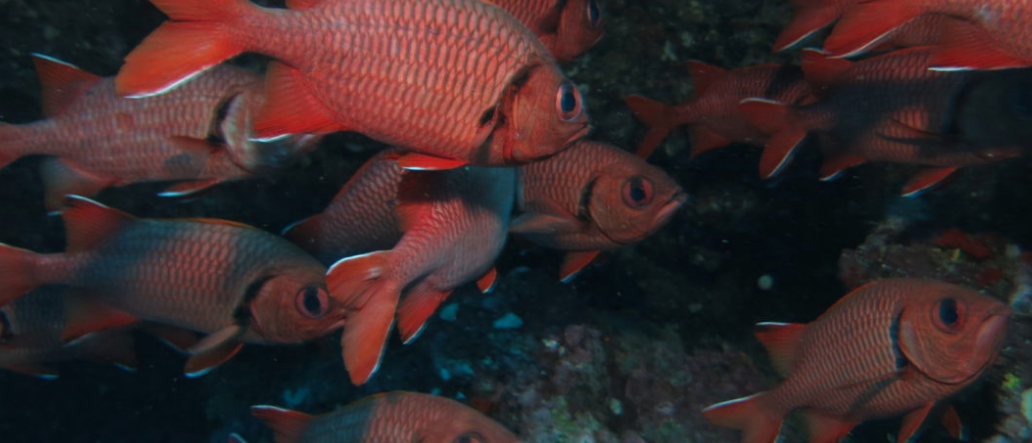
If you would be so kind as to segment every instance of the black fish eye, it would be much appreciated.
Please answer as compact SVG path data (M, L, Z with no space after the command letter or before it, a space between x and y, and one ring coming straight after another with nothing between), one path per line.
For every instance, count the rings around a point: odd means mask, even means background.
M327 300L326 294L321 288L315 287L307 287L298 292L296 303L296 307L302 314L309 318L319 318L325 315Z
M961 315L957 301L952 298L945 298L939 304L939 319L943 325L950 329L958 329L961 325Z
M588 0L587 11L590 25L593 27L598 27L601 23L601 12L595 0Z
M568 122L574 120L580 116L581 110L579 95L577 89L572 83L566 81L561 83L557 92L556 103L557 110L561 119Z
M624 183L623 198L626 204L635 208L643 208L651 203L653 196L653 187L651 181L642 177L633 177Z

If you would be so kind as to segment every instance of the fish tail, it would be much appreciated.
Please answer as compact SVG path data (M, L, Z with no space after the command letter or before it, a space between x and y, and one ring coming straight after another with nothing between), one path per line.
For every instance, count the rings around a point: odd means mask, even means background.
M791 0L795 10L793 18L777 38L773 48L773 52L779 52L794 46L817 31L829 25L840 17L842 12L835 2L827 0Z
M742 431L741 443L772 443L777 440L783 420L782 416L766 411L761 400L765 393L761 393L750 396L723 402L709 406L702 411L703 417L712 424L723 427Z
M923 4L919 2L912 2L889 0L870 0L859 4L848 11L836 25L833 31L825 41L823 49L835 57L848 57L860 54L874 47L888 36L895 30L923 13Z
M262 405L258 405L251 408L252 415L264 421L274 432L274 439L276 443L295 443L300 441L313 416L300 412L272 406Z
M5 305L45 283L36 279L35 264L38 254L27 250L14 247L0 243L0 306Z
M150 35L125 58L125 63L116 77L116 90L121 96L142 97L162 94L219 63L243 52L247 49L234 40L230 31L241 26L247 16L257 14L261 9L245 0L151 0L151 2L169 16L170 20L164 23Z
M319 246L320 233L322 214L317 214L293 223L283 229L281 235L300 247L313 254L318 252Z
M327 282L330 294L346 308L348 314L341 340L344 362L353 383L359 385L365 383L378 369L385 348L388 335L393 326L395 314L400 296L401 286L388 275L391 252L381 251L342 259L332 266L327 273Z
M629 95L624 98L625 103L631 108L636 117L648 126L646 134L638 146L636 153L640 158L648 158L668 135L680 123L674 119L677 113L676 107L636 95Z
M792 107L777 101L759 98L748 98L739 103L739 110L751 124L761 132L770 135L763 152L759 167L760 176L765 179L774 177L782 172L791 162L798 148L807 135L807 130L799 124L794 116Z
M0 170L24 155L24 139L23 128L18 125L9 124L0 122Z

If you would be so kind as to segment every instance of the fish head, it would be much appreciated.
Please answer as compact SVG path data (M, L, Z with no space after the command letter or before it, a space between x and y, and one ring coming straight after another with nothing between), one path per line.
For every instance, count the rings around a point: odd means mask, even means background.
M981 294L953 285L939 284L926 286L903 303L895 331L900 351L910 365L919 372L930 379L943 384L959 384L971 381L995 360L1001 348L1005 335L1010 309L1001 302Z
M264 96L261 90L253 87L236 89L221 103L213 124L213 132L216 138L223 142L233 162L245 170L255 172L281 168L289 165L300 156L313 150L323 136L314 134L294 134L270 140L257 140L253 131L254 120L264 103Z
M496 125L490 142L494 155L500 155L504 164L523 164L550 156L561 151L588 133L590 129L587 111L583 98L578 88L560 72L552 61L532 65L515 78L497 106Z
M445 420L434 421L418 432L413 441L448 443L522 443L519 439L511 432L490 418L471 408L464 406L448 412Z
M561 14L556 37L550 49L554 57L559 61L568 61L572 60L595 45L603 37L604 31L602 11L597 0L570 0L565 6Z
M587 195L588 213L590 219L606 237L618 244L627 244L642 240L669 222L688 197L671 177L660 169L635 156L627 156L625 161L611 163L596 174Z
M321 276L307 276L301 273L282 273L264 280L251 301L251 328L266 341L278 343L297 343L320 337L344 325L344 309L334 298L330 297L324 280Z

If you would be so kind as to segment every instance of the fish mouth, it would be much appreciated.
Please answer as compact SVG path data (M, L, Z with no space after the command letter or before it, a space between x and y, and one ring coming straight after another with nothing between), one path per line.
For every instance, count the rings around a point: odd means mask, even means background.
M564 147L568 147L574 143L587 135L594 128L589 124L585 123L582 128L575 133L565 142Z
M657 213L655 220L657 226L664 225L670 221L674 215L687 200L688 195L682 191L678 191Z

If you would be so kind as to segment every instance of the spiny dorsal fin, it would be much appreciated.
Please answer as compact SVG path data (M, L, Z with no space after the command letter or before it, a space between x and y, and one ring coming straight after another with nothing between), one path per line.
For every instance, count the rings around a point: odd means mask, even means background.
M799 340L806 327L804 324L764 322L757 324L754 332L758 340L764 345L767 350L773 365L780 375L785 376L790 372L793 367Z
M88 250L120 228L124 223L132 221L135 217L87 198L75 195L69 195L64 198L67 209L63 210L62 214L65 221L68 252L74 252Z
M31 56L42 86L42 105L44 114L48 117L53 117L60 114L86 91L103 78L87 72L71 64L35 52Z

